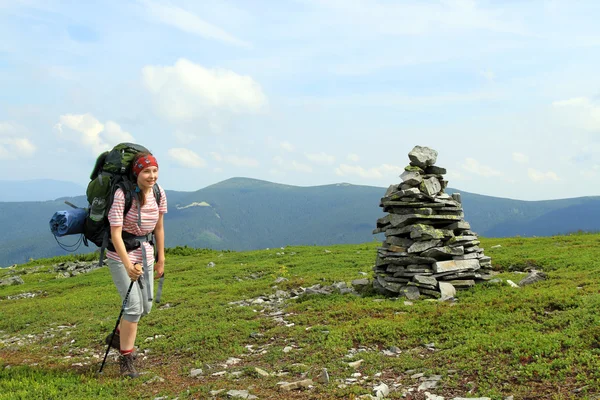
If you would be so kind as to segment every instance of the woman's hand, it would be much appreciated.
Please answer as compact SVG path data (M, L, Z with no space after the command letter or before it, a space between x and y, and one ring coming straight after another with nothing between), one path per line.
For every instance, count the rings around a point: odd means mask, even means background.
M137 263L133 263L130 267L126 267L126 270L128 275L132 281L136 281L143 273L143 269L141 264Z
M164 259L160 259L155 262L154 267L155 274L154 278L157 279L163 276L164 274Z

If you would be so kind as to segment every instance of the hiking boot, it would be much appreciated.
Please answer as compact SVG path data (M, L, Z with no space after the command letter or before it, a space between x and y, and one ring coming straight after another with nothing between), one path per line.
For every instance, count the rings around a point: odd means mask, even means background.
M109 345L110 343L110 347L111 347L117 350L120 350L120 336L119 332L115 332L114 336L112 338L112 342L111 339L112 333L109 333L105 339L105 344Z
M128 354L119 356L120 369L121 375L125 377L136 378L140 375L136 370L134 366L134 359L133 354Z

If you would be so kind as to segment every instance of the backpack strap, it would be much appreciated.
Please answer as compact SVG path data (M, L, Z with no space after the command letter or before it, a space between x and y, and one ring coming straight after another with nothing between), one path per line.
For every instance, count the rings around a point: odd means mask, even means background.
M156 184L153 186L153 190L157 205L158 206L160 206L161 197L162 197L161 191L159 186L160 185Z

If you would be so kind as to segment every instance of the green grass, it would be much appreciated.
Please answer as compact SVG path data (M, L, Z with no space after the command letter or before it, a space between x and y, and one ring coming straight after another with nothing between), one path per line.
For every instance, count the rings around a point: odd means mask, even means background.
M230 303L284 290L362 278L361 272L371 273L377 244L290 247L248 252L226 252L180 247L168 250L163 302L172 306L164 310L157 307L140 324L137 344L139 352L149 352L140 369L147 373L137 380L122 380L118 374L118 366L111 355L102 376L95 375L106 349L101 340L113 328L121 303L106 268L68 279L56 279L49 266L64 259L38 260L15 268L26 284L0 288L0 339L19 338L23 343L0 344L0 399L153 398L159 396L208 399L211 389L248 389L260 398L285 399L297 398L346 399L369 392L354 386L338 387L337 379L346 380L354 371L347 362L364 359L358 371L369 376L382 372L381 379L411 385L413 371L444 376L440 388L432 391L447 397L489 396L497 400L511 394L516 399L550 399L591 398L600 392L600 297L600 234L578 234L543 238L482 239L482 244L502 279L517 282L525 276L518 271L533 267L544 270L550 279L518 290L507 285L482 284L458 294L458 302L415 301L412 305L375 295L360 297L347 295L313 296L287 301L284 319L294 326L280 325L267 316L260 305L242 307ZM314 378L326 367L333 381L329 386L318 384L309 392L281 393L276 382ZM271 372L286 371L288 376L260 378L253 367ZM221 370L242 371L239 378L211 376ZM386 356L380 351L395 345L403 352L397 357ZM7 296L27 292L38 293L34 298L7 300ZM219 366L231 357L241 358L240 364L226 368ZM206 374L200 379L188 377L193 368L202 368ZM367 350L351 358L346 357L351 348ZM275 279L281 276L289 279L273 288ZM16 271L2 268L0 279ZM265 352L250 354L247 345ZM401 398L401 392L395 391L388 398ZM164 378L164 382L149 382L156 376ZM434 343L436 351L427 350L427 343ZM144 340L155 335L166 335L150 341ZM293 351L283 352L285 346L293 346Z

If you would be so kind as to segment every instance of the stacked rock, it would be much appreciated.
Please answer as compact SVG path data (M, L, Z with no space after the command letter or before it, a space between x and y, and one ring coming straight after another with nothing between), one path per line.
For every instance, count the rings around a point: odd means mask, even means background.
M374 267L375 277L373 284L377 291L388 296L405 296L410 299L417 299L422 295L435 298L452 298L456 293L456 289L469 288L479 282L491 279L491 258L484 255L477 234L471 231L469 223L465 221L460 194L455 192L452 196L444 192L448 182L444 179L445 169L434 165L438 154L435 150L426 147L416 146L409 154L410 163L401 175L402 183L391 185L381 200L380 207L389 214L378 220L374 234L385 233L385 240L379 249Z

